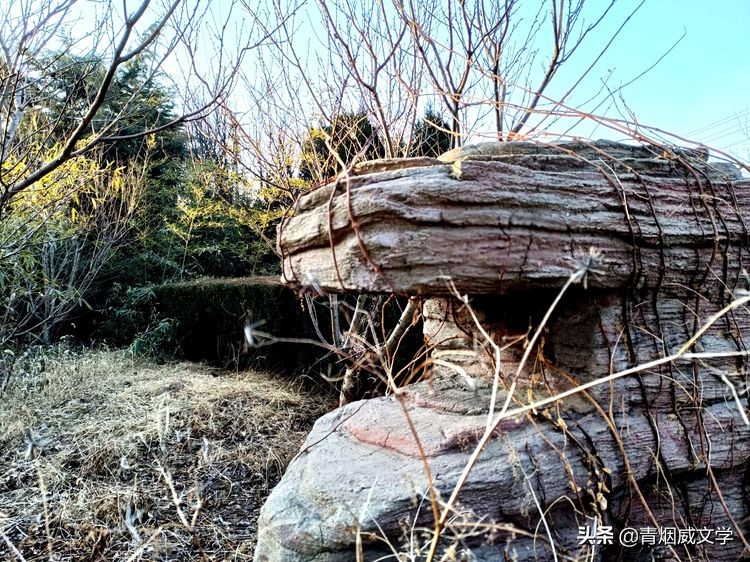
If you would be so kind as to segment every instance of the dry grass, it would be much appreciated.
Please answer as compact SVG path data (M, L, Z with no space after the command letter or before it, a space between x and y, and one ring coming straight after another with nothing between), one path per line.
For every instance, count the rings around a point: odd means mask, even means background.
M2 398L0 427L0 559L28 560L251 560L259 507L300 445L312 422L332 404L326 399L314 397L258 372L230 373L186 362L161 366L127 357L121 352L103 351L77 355L62 352L47 358L43 372L16 378Z

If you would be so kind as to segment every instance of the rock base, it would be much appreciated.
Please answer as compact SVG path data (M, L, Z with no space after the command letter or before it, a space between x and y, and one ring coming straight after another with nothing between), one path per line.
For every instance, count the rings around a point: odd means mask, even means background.
M736 560L743 550L732 525L747 525L748 507L742 491L750 452L750 431L739 422L737 409L723 401L704 408L702 419L708 434L732 430L732 437L712 451L710 466L723 497L719 496L704 465L695 465L682 452L697 418L658 415L652 419L625 399L616 409L614 426L593 406L587 413L555 407L502 421L468 478L440 541L440 560L552 560L552 547L559 556L590 560L626 559L631 560L673 559ZM375 560L401 552L420 560L432 539L433 513L423 461L428 462L440 503L448 499L485 427L487 407L491 388L483 383L472 393L459 382L439 381L411 386L401 399L392 396L352 403L320 419L261 512L255 562L306 561L351 561L356 559ZM615 545L579 545L579 528L594 524L612 527L615 538L623 527L728 528L735 539L722 544L682 545L640 545L631 549ZM663 495L679 482L679 498ZM644 511L639 494L648 502L650 512ZM667 472L671 482L659 482ZM662 465L653 456L660 450ZM730 518L721 501L729 507Z

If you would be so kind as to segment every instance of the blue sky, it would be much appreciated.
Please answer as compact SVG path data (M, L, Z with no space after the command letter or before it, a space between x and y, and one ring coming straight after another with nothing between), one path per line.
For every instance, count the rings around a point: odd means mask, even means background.
M659 127L720 149L724 149L746 160L750 157L750 33L750 0L648 0L636 15L599 66L599 74L611 68L615 71L613 85L626 82L650 66L684 34L684 38L673 49L653 70L623 90L624 99L641 123ZM602 32L614 31L611 27Z
M727 152L744 160L750 160L750 18L750 0L646 0L569 101L574 107L597 91L607 75L610 88L616 88L630 81L659 61L655 67L622 90L622 99L639 123L659 128ZM552 99L559 99L597 54L640 0L619 0L604 24L589 36L582 49L565 65L546 92ZM576 128L572 133L594 138L617 138L617 133L600 128L589 127ZM609 4L609 0L586 0L588 22ZM612 117L632 117L620 107L602 105L596 112ZM537 10L540 0L521 0L523 9ZM564 132L565 124L553 125L553 132Z
M569 102L586 99L601 85L601 79L610 74L609 87L618 87L639 75L673 47L654 69L622 90L622 98L639 123L657 127L728 152L744 160L750 160L750 41L750 0L647 0ZM591 62L597 48L604 44L639 0L618 0L614 13L588 41L585 48L560 71L547 93L554 98L563 93L571 83L571 79ZM593 129L573 131L594 138L616 138L615 134L601 128ZM209 6L218 13L227 12L232 0L213 0ZM610 0L588 0L586 9L602 10ZM596 112L615 117L619 115L617 107L602 107ZM83 2L77 6L85 20L91 4ZM521 0L535 6L539 0ZM235 9L234 14L241 15L241 9ZM317 0L306 0L312 5Z

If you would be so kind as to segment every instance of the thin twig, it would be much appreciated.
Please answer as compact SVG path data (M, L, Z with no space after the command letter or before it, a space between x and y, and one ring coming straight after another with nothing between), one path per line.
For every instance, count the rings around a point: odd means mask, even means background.
M10 540L5 533L0 531L0 535L3 539L13 554L18 558L19 562L26 562L26 560L23 556L17 549L13 543Z

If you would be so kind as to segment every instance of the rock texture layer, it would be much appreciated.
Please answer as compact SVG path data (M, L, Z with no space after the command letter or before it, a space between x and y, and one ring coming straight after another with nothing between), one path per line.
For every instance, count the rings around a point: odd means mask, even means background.
M750 428L743 423L740 409L748 407L746 394L738 404L717 372L741 388L747 384L747 372L732 359L704 361L682 360L608 382L541 408L508 417L500 423L463 488L455 514L441 542L440 557L452 548L468 553L466 560L551 561L553 546L558 557L579 560L737 560L743 551L738 530L747 530L750 511L746 490L750 453ZM401 552L425 552L431 535L432 515L421 449L429 466L442 502L448 498L485 428L490 404L491 382L479 379L470 391L460 377L441 376L408 388L400 400L393 396L353 403L320 419L261 512L257 561L355 560L358 542L364 561L389 555L388 543ZM633 346L616 344L626 317L638 313L618 297L600 294L583 302L574 298L554 316L535 369L523 373L511 407L516 409L603 376L661 356L651 335L639 329L627 336ZM618 545L578 545L579 526L591 526L594 519L618 533L624 528L704 528L730 530L733 539L725 544L624 546ZM678 326L664 343L671 353L692 329L666 300L637 322L644 327L655 322L657 312L665 324ZM700 339L704 353L738 349L720 325ZM486 310L501 308L510 314L483 318L497 330L505 329L515 306L500 298L495 303L477 302ZM743 314L732 318L736 335L750 336L750 316ZM503 364L503 387L511 380L517 354ZM719 309L708 305L702 314L710 316ZM502 390L496 402L501 405L507 395ZM630 357L629 347L637 349L637 358ZM471 325L458 319L466 331Z
M315 284L327 291L388 292L432 295L449 293L447 278L466 293L475 294L561 285L571 272L571 262L581 259L592 245L605 257L591 286L622 289L645 277L651 285L668 275L674 283L688 284L695 275L710 268L732 287L736 280L739 264L748 257L742 241L747 239L746 217L750 216L750 198L739 196L750 187L749 180L738 180L736 170L686 158L678 153L657 154L649 149L604 143L589 145L560 145L553 148L519 143L523 146L495 145L465 148L465 156L448 163L426 160L373 162L302 198L291 217L281 226L279 242L285 281L299 285ZM587 148L581 156L572 153Z

